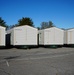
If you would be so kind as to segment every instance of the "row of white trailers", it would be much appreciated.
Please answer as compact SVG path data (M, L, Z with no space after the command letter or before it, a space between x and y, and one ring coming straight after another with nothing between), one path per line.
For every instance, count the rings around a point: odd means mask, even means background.
M15 27L11 29L6 31L5 28L5 27L0 26L0 47L3 46L11 46L9 45L13 46L17 46L20 47L20 46L24 47L22 46L26 47L29 46L27 47L31 46L29 47L38 46L57 46L70 45L74 45L74 29L72 29L74 28L65 30L55 27L53 27L45 29L39 30L36 28L26 25L23 26Z

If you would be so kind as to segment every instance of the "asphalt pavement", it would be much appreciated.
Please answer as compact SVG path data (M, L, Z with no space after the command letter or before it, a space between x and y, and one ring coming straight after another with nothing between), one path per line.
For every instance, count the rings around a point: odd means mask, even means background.
M22 49L18 49L14 48L10 49L3 49L1 50L0 48L0 75L74 75L74 48L67 48L63 47L63 48L52 49L48 48L41 48L27 49L28 50Z

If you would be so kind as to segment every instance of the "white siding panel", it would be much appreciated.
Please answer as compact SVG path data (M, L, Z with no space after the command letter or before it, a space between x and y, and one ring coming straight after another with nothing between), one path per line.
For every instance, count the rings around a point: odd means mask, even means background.
M1 27L0 28L0 46L5 46L5 28Z
M26 31L27 33L26 35L27 37L26 41L27 39L27 45L37 45L37 32L38 34L37 29L31 27L27 27Z
M45 45L50 45L54 44L55 39L54 38L54 29L47 29L49 30L45 30Z
M68 40L67 44L74 44L74 29L71 29L67 31L68 33L68 39L67 42Z
M25 45L27 40L26 33L27 33L25 28L21 27L18 27L14 29L14 45Z
M60 29L56 28L55 29L55 33L54 31L55 35L54 33L55 37L55 44L58 45L63 45L64 43L64 31Z

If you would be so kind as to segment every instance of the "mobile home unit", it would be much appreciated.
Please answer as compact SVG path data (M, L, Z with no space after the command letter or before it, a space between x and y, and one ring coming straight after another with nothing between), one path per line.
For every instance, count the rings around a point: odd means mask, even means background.
M13 46L17 46L20 47L20 46L24 47L22 46L27 47L37 46L37 36L38 32L37 28L36 28L26 25L22 26L15 27L7 31L7 37L8 37L10 38L8 39L9 41L8 46L9 44ZM10 36L11 37L9 37L9 36ZM10 39L11 40L9 40L9 39Z
M74 28L70 29L68 29L64 31L64 44L67 45L73 46L74 44Z
M39 45L48 46L62 46L64 43L64 30L60 29L56 27L50 27L52 28L42 29L44 30L39 30L38 35L39 33Z
M5 47L5 27L0 26L0 47Z

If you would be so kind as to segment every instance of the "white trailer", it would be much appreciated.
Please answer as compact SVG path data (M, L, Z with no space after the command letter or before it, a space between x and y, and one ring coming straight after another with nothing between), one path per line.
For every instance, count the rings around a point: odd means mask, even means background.
M5 45L5 27L0 26L0 47L4 47Z
M74 28L70 29L65 30L65 34L64 32L65 35L65 39L64 37L65 43L63 44L70 45L74 45Z
M50 27L52 28L42 29L44 30L39 30L38 34L39 32L39 45L48 46L60 46L64 44L64 30L60 29L56 27Z
M7 31L7 35L8 33L10 37L10 45L17 46L37 46L38 42L37 44L37 36L38 32L37 28L36 28L26 25L23 26L15 27L14 28Z

